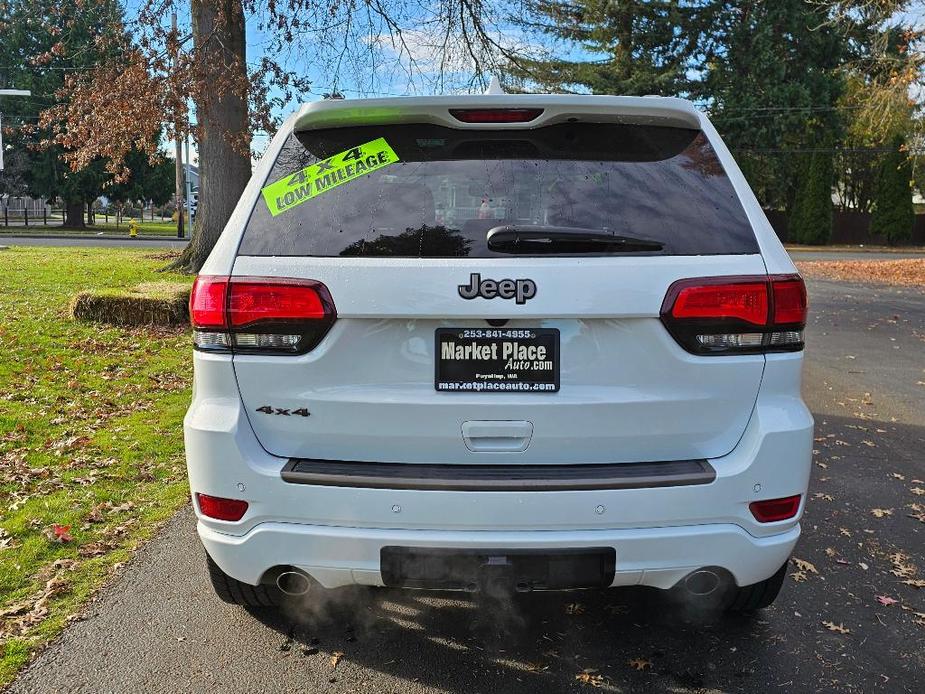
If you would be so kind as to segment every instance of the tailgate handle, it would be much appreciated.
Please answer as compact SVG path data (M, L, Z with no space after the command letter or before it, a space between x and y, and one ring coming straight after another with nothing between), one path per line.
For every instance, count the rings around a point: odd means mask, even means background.
M473 420L462 423L462 434L466 447L473 452L522 452L529 446L534 428L530 421L502 420Z

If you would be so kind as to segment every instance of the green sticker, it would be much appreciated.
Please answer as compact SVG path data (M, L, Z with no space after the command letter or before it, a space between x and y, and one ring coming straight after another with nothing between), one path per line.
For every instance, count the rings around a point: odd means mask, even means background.
M337 154L322 161L311 165L294 174L270 184L260 190L272 216L276 216L306 201L340 185L399 161L399 158L384 139L380 138Z

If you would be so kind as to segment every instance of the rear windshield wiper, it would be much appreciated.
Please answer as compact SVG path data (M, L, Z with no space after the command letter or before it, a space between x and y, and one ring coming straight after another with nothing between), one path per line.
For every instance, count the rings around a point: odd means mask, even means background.
M664 249L664 243L656 240L619 235L605 229L576 227L508 224L495 227L489 230L486 237L489 250L503 253L569 253L649 251L656 251Z

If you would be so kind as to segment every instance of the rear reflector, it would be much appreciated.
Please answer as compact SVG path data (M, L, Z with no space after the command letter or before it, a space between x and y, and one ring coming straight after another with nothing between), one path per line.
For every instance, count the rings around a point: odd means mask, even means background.
M801 494L789 497L767 500L752 502L749 506L750 511L757 521L764 523L779 521L789 519L795 517L798 511L801 499Z
M216 497L198 493L195 496L200 512L207 517L225 521L238 521L243 517L248 508L248 503L243 500Z
M757 353L777 351L795 351L803 348L803 329L805 325L807 309L805 285L799 275L708 277L679 280L670 286L663 303L661 313L662 322L681 346L692 353L708 355L735 353Z
M190 314L193 327L195 347L201 350L301 354L313 349L328 331L336 318L336 311L327 288L318 281L283 278L199 276L194 283L190 299Z
M458 120L467 123L520 123L533 121L543 113L543 109L535 108L530 109L526 108L512 109L449 109L450 114Z

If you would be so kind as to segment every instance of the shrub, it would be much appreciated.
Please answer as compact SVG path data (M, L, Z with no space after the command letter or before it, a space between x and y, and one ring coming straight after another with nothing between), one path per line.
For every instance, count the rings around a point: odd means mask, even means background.
M832 186L834 175L834 163L832 153L828 151L828 141L819 146L827 151L815 151L809 155L800 179L795 202L789 225L789 240L800 244L825 245L831 237L833 205L832 200Z
M910 159L904 151L902 136L896 136L891 143L890 150L885 156L878 170L874 198L874 207L870 223L870 232L884 236L888 244L893 245L911 237L914 220L914 212L910 182L912 176Z

